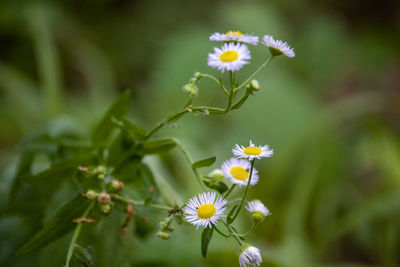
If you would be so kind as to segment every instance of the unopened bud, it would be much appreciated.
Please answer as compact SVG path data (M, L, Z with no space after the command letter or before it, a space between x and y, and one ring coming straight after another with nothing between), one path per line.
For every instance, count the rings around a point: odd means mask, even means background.
M99 194L97 199L99 203L103 204L107 204L111 202L110 201L111 199L109 194L102 192L104 193L101 193Z
M166 218L162 221L160 223L160 227L161 229L165 229L169 227L170 226L172 221L172 217L168 217Z
M259 91L260 90L260 86L258 81L254 79L250 81L250 82L247 86L247 88L255 91Z
M103 176L106 172L105 168L103 167L105 166L100 165L95 168L95 172L98 174L103 174Z
M100 174L96 177L100 180L104 180L105 179L105 175L104 174Z
M188 84L187 84L183 86L183 91L189 95L193 97L196 97L198 94L198 89L197 85L193 82Z
M160 232L159 230L157 234L158 236L158 237L164 240L168 240L170 237L170 233L168 231L160 230Z
M105 214L109 213L111 209L111 205L109 204L104 204L100 205L100 209L103 213L107 213Z
M196 72L195 71L194 76L196 79L200 79L201 77L201 73L200 72Z
M110 185L112 190L115 191L119 191L123 189L124 185L125 184L121 181L117 180L113 180Z
M224 178L222 170L218 169L214 169L209 175L209 176L214 178L218 180L223 180L225 177Z
M96 192L92 190L88 190L85 195L86 195L86 197L90 200L92 200L96 198L97 194Z

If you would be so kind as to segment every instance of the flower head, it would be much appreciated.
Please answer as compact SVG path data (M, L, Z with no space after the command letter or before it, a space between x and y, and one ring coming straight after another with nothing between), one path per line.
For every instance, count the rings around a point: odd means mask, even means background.
M210 37L210 41L229 42L234 42L245 43L253 45L257 45L259 38L260 37L249 34L244 34L239 31L230 31L226 33L213 33Z
M248 64L250 59L251 59L250 52L246 45L238 43L226 43L220 48L214 48L214 53L209 53L208 58L208 65L214 68L218 68L220 71L224 72L225 70L232 71L236 71L240 69L245 65Z
M280 40L276 40L270 35L265 35L262 42L264 45L268 47L272 54L272 55L277 56L283 54L287 56L288 57L293 57L296 55L295 54L293 50L287 42L284 42Z
M236 158L231 158L223 163L221 167L221 169L223 172L225 177L229 178L230 180L233 184L237 184L240 186L245 186L247 185L250 174L250 169L251 165L249 161L245 160L241 160ZM252 185L254 185L258 182L259 178L258 173L256 169L253 169L252 177L250 183Z
M234 155L238 158L246 158L250 160L257 158L258 159L265 157L270 157L273 155L273 151L271 148L270 150L268 145L259 146L255 146L255 143L254 145L250 139L250 146L246 147L236 144L235 148L232 151Z
M251 213L253 219L257 222L261 222L266 216L270 215L269 209L261 202L257 200L255 200L250 202L246 205L246 209Z
M239 263L241 267L252 266L260 266L262 259L260 254L260 250L257 248L248 244L244 244L241 249L241 253L239 257Z
M208 227L212 228L212 224L216 224L220 217L222 217L226 207L223 207L226 205L227 201L220 196L216 199L216 192L204 192L190 199L186 206L184 211L187 221L197 226L197 230L201 226Z

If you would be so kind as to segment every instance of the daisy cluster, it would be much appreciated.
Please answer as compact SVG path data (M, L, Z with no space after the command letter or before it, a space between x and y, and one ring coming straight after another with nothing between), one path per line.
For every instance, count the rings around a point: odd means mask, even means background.
M223 46L219 48L217 47L214 48L214 53L209 53L208 58L208 65L221 71L221 72L228 71L234 72L239 70L244 66L250 63L251 58L250 51L247 46L248 44L253 45L257 45L259 42L259 37L251 34L246 34L239 31L230 31L226 33L214 33L209 37L210 41L224 42ZM288 57L294 57L295 53L289 44L280 40L276 40L270 35L265 35L262 39L262 44L267 47L268 47L273 57L283 54Z
M259 176L258 172L254 167L254 160L273 156L273 150L267 145L256 146L251 140L248 146L236 145L232 150L234 157L223 162L220 170L215 170L210 174L220 181L226 179L230 181L232 190L235 186L242 187L246 187L246 192L248 187L256 185L259 180ZM193 197L186 203L184 211L185 217L188 222L194 225L197 229L202 226L203 227L215 228L218 223L225 217L224 213L230 203L225 199L231 191L230 189L223 196L219 196L214 192L205 192ZM259 250L255 247L248 244L239 242L241 246L241 250L239 258L239 262L240 266L259 266L262 260ZM266 216L270 215L269 209L259 200L254 200L247 203L245 207L252 217L255 224L261 222ZM224 224L229 229L229 225L232 221L227 220ZM244 201L246 193L242 196Z

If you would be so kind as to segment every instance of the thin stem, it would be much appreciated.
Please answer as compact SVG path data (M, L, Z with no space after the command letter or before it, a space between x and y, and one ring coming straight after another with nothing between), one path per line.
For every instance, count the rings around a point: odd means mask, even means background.
M234 237L236 239L240 246L241 246L243 242L242 241L239 237L235 231L234 232L230 225L223 221L222 222L226 227L230 233L230 235Z
M183 153L189 164L190 164L193 171L195 175L203 190L206 190L206 188L203 181L202 182L201 176L197 169L193 167L193 163L194 163L188 152L184 147L179 141L175 140L177 144L177 145Z
M232 184L228 191L225 193L223 197L226 199L234 189L236 186L236 184Z
M73 254L75 247L75 245L78 239L82 226L83 222L79 222L75 230L68 250L67 257L65 265L65 267L69 267ZM84 212L82 216L82 217L86 217L92 208L95 202L96 201L92 201L92 202L89 206Z
M250 81L252 79L266 66L270 63L269 62L275 57L272 55L255 71L251 76L250 74L249 78L240 85L233 90L236 92L248 84Z
M130 199L130 198L119 195L116 195L112 197L119 200L120 200L124 202L132 204L138 206L142 206L154 208L164 210L170 210L173 208L163 205L159 204L155 204L151 203L147 204L143 201Z
M258 224L254 222L252 226L247 232L243 234L239 234L239 236L244 237L245 237L251 233L253 232L257 225Z
M213 224L213 228L221 235L225 237L230 237L231 236L231 232L229 235L227 235L222 232L214 225Z
M190 109L186 108L176 113L169 116L168 117L167 119L159 123L151 130L149 132L146 136L145 139L151 138L150 137L167 123L172 121L186 113L190 111L188 110Z
M255 159L254 158L251 162L251 168L249 177L248 182L246 187L245 192L241 201L239 207L236 212L231 222L232 223L238 215L242 207L247 194L248 190L249 189L251 180L254 167L255 161Z
M226 95L229 95L229 92L228 91L222 83L222 82L215 77L211 75L207 74L202 74L199 76L204 77L214 80L220 87Z

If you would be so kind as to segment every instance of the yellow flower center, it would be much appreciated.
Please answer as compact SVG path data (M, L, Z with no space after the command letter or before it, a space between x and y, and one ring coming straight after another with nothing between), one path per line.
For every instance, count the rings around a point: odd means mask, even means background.
M215 214L216 210L213 204L204 204L200 206L197 211L198 217L202 219L208 219L212 217Z
M239 31L230 31L228 32L224 35L228 37L229 36L235 36L235 34L240 37L241 35L242 37L242 33Z
M239 56L239 54L235 51L229 50L231 51L226 51L221 54L220 56L220 60L224 62L231 62L236 60Z
M235 179L240 180L242 181L247 179L249 176L249 175L248 171L244 168L239 166L236 166L231 168L230 173Z
M248 147L243 150L244 153L248 155L258 155L262 153L262 149L261 149L257 147L251 146L253 147Z

